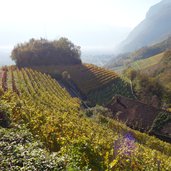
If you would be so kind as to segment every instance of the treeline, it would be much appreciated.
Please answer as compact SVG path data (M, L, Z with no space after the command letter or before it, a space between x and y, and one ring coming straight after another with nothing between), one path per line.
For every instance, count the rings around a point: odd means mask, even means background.
M80 47L75 45L70 41L66 38L61 37L59 40L49 41L48 40L42 38L37 40L35 39L30 39L29 42L19 44L15 47L14 48L11 54L11 57L15 62L18 67L26 67L43 65L61 65L80 64L81 62L80 56L81 54Z

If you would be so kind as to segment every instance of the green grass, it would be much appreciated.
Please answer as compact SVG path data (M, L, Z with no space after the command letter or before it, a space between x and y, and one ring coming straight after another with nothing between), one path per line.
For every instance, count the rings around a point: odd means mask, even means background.
M130 66L134 69L137 70L143 70L147 68L155 66L157 64L159 64L160 60L163 58L164 52L158 54L145 59L137 60L127 65L117 66L119 67L113 67L112 70L114 70L116 73L121 74L122 74L122 72Z
M132 63L131 62L131 67L135 69L136 70L140 70L145 69L149 67L151 67L159 63L160 61L163 57L163 54L165 53L162 53L158 54L148 58L136 61Z

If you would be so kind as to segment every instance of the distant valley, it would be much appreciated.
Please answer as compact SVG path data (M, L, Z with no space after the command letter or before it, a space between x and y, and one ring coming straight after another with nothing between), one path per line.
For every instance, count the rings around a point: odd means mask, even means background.
M114 54L111 52L105 52L99 53L98 51L93 53L90 52L92 51L88 52L86 51L85 53L83 50L81 57L81 58L84 64L85 63L89 63L99 66L103 66L110 60L114 57Z
M0 66L9 65L15 64L14 63L11 59L10 56L10 52L11 54L10 50L4 49L0 49Z

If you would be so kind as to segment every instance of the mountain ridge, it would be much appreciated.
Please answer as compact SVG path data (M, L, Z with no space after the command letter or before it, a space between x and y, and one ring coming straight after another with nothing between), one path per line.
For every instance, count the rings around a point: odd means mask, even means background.
M163 0L150 8L146 15L145 19L138 24L132 31L128 36L121 44L118 49L118 52L122 53L134 51L144 46L147 46L158 42L162 40L171 35L171 23L170 19L171 13L171 1L165 0Z

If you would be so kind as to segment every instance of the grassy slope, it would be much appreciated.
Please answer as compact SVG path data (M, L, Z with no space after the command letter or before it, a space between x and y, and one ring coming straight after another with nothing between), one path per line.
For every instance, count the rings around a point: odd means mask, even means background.
M140 48L139 50L130 53L122 54L118 55L115 59L110 61L106 66L106 67L116 71L116 72L120 73L125 69L126 69L129 64L129 66L135 61L137 61L143 59L150 58L150 57L161 53L171 48L171 37L168 38L156 44L149 46Z
M145 74L146 74L151 77L156 77L161 83L164 87L169 88L170 88L171 83L171 79L170 75L171 73L171 69L168 67L166 68L161 61L165 58L164 57L165 52L163 52L158 54L145 59L138 60L133 62L129 64L133 69L138 70ZM116 69L116 72L120 73L124 72L122 71L128 67L124 66L120 66L120 67L113 68ZM170 61L168 61L168 65L170 65Z
M136 61L130 63L129 66L131 67L136 70L144 70L148 68L152 67L158 64L163 57L164 52L158 54L145 59L136 60ZM124 65L126 66L122 65L124 66L114 67L111 69L118 73L121 74L128 66Z
M162 53L155 55L148 58L136 61L132 63L131 62L131 67L135 69L136 70L145 70L147 68L152 67L160 62L163 57L163 54L165 53Z
M135 62L131 64L131 67L135 69L135 70L139 70L143 73L147 74L148 76L155 77L159 80L164 87L169 88L171 84L171 79L170 74L171 76L171 68L167 66L170 66L170 63L171 61L168 61L167 64L164 64L162 60L164 60L165 57L164 56L165 52L159 54L143 60L135 61Z

